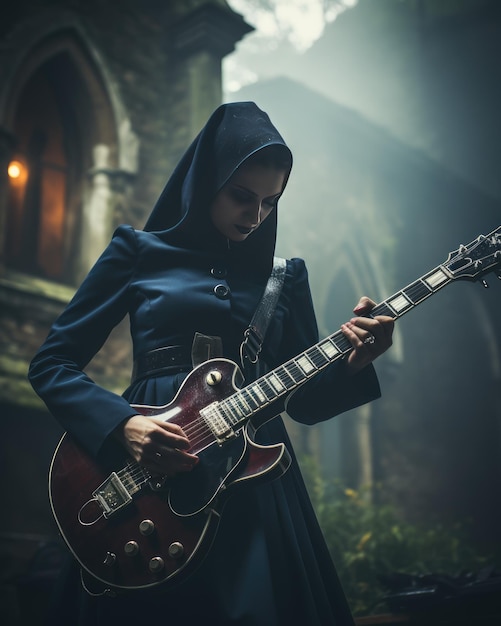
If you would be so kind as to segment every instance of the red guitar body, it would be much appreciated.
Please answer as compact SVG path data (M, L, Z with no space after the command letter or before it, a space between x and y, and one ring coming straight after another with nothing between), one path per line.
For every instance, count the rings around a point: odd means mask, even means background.
M241 372L233 362L223 359L205 362L190 373L172 402L163 407L135 406L139 413L159 417L178 424L188 433L192 445L191 452L199 456L200 461L192 472L168 480L148 475L145 470L121 453L111 466L104 466L91 457L66 433L57 447L50 469L49 484L51 507L63 538L82 567L84 582L92 591L114 593L121 590L146 590L176 582L193 570L210 548L226 498L238 485L279 476L289 467L290 458L284 444L261 446L252 441L251 434L256 429L249 421L236 435L223 442L216 439L199 412L212 403L222 400L235 393L235 381Z

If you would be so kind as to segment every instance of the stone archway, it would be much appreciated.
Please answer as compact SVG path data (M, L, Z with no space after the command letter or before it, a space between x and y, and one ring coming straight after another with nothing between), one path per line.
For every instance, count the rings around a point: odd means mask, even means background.
M75 285L87 272L108 241L114 226L115 212L123 197L124 187L131 184L137 169L138 142L118 93L99 54L78 25L68 23L57 28L40 26L35 33L31 28L31 46L27 46L24 38L23 50L17 58L14 50L8 72L3 77L3 96L0 100L0 127L4 141L3 158L8 162L23 145L22 134L35 116L35 109L24 108L24 117L19 103L32 101L36 83L44 84L51 93L44 101L46 110L52 106L53 113L38 121L44 128L46 136L55 136L48 121L56 119L61 132L60 151L65 169L64 189L59 195L64 195L64 211L59 212L63 223L57 227L61 230L59 264L64 270L64 274L48 277ZM1 224L9 228L10 198L4 196L0 201ZM43 196L39 196L33 201L39 211L43 210ZM40 161L47 162L47 155L40 155ZM42 223L39 215L33 223ZM62 164L56 162L55 167L61 170ZM6 233L2 247L5 253Z

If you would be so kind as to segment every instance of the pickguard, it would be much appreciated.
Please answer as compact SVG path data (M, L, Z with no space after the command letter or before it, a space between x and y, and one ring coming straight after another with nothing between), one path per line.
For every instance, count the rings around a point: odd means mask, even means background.
M225 443L221 446L214 443L199 453L199 462L192 471L178 475L171 483L168 500L169 505L174 513L182 517L189 516L199 512L209 506L221 491L225 489L230 475L235 472L240 463L244 459L247 446L246 438L241 434L234 439Z

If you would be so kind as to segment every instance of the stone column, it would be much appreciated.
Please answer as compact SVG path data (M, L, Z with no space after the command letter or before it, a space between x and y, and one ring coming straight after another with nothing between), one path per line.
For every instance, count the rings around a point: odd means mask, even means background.
M90 184L83 204L81 237L80 244L80 259L77 278L78 282L84 277L107 245L118 222L122 221L123 215L116 215L117 209L130 194L131 186L137 170L139 140L130 127L130 123L126 120L119 129L120 140L119 163L121 167L117 169L109 167L110 155L110 149L107 145L101 144L94 145L93 154L94 165L89 172Z
M178 56L188 80L188 100L190 108L189 125L189 136L194 137L205 123L209 116L222 101L222 73L221 64L222 58L233 51L237 42L246 34L254 29L243 20L242 16L232 11L226 4L207 3L198 7L175 24L170 36L174 50Z
M80 260L78 274L78 282L85 276L109 241L112 219L112 208L111 204L112 194L111 171L108 167L110 148L103 144L98 144L93 148L94 167L89 171L90 187L84 201L82 211L82 222L80 246Z

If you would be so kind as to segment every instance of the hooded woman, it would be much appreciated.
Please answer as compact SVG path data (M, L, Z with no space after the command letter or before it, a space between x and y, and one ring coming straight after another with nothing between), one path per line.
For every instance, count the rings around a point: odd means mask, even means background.
M250 101L223 105L215 111L176 167L142 231L122 224L58 321L32 362L29 375L33 386L61 425L93 458L106 459L117 445L151 473L173 478L193 471L200 459L190 448L190 435L177 424L141 414L132 405L164 406L173 399L194 364L218 355L238 362L244 334L261 299L273 266L277 224L277 205L289 177L292 161L291 152L267 115ZM148 597L132 592L113 597L91 595L81 588L76 562L71 565L62 582L51 624L142 624L150 615L158 624L275 626L295 623L328 626L353 624L351 615L310 502L281 417L274 418L258 429L259 444L285 443L293 462L282 478L245 487L228 498L211 551L191 575L163 593ZM286 399L287 414L301 423L314 424L379 397L379 385L371 362L391 345L392 318L367 315L375 303L363 297L355 309L356 317L340 327L351 349L344 358L333 361ZM305 264L296 258L286 261L284 284L266 333L259 359L261 367L271 371L319 341ZM121 397L95 384L83 371L113 328L129 314L134 358L133 381Z

